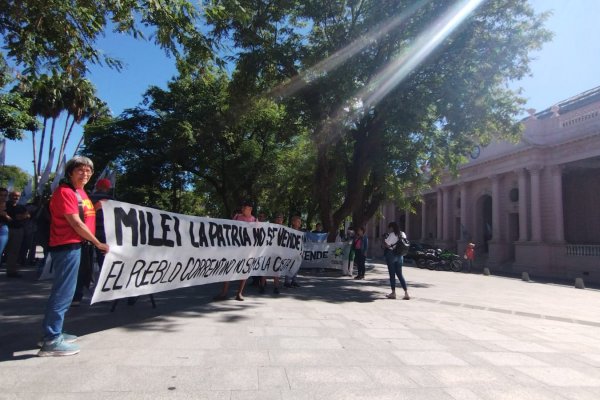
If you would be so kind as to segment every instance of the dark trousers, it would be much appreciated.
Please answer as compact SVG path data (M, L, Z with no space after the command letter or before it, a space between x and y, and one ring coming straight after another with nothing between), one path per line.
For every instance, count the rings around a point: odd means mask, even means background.
M81 301L83 297L83 287L89 289L92 277L93 268L92 264L93 260L94 246L87 243L82 245L81 252L81 256L80 263L78 271L77 282L75 293L72 300Z
M25 233L23 228L9 228L9 236L7 245L5 250L7 257L7 274L12 275L17 274L18 270L19 258L21 246L23 242L24 234Z
M366 260L366 256L365 255L361 249L355 249L355 264L357 265L358 273L357 275L360 276L364 277L366 268L365 264Z

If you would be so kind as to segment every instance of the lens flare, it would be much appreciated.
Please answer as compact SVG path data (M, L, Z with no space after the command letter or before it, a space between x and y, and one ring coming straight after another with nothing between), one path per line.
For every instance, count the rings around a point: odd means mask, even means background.
M363 103L367 109L374 107L378 103L419 65L423 62L425 58L449 36L484 0L465 0L458 3L452 7L431 26L419 36L413 45L402 53L393 61L387 64L356 97L363 99Z
M296 76L272 89L269 95L277 97L286 97L292 95L316 78L320 77L334 70L373 43L393 30L399 27L422 7L432 0L422 0L416 2L406 9L403 13L377 25L369 30L373 33L361 37L355 40L350 44Z

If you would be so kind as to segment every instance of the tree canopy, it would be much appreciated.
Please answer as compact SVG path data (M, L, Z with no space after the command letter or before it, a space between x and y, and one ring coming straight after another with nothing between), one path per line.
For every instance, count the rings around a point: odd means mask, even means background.
M88 96L73 91L62 104L74 121L79 121L92 92L83 78L87 64L104 62L118 68L118 62L103 57L94 40L107 28L140 36L146 31L138 26L155 26L155 42L177 57L179 73L165 89L149 87L142 104L125 111L120 117L94 117L85 132L85 152L103 164L111 162L119 169L128 188L125 194L127 200L174 210L229 216L242 198L252 198L271 211L302 211L309 219L318 218L332 235L344 219L351 217L356 225L362 225L389 199L408 206L424 186L435 183L443 171L454 171L474 144L484 144L497 137L517 139L522 128L516 120L524 101L507 84L528 74L529 55L551 37L543 25L546 15L536 15L527 0L450 1L438 0L205 0L200 9L183 0L172 2L142 1L108 1L94 9L83 2L27 1L0 6L0 28L9 57L32 72L55 69ZM42 97L48 118L52 118L51 96L32 95L32 109Z
M113 58L98 48L96 42L99 37L105 34L106 29L111 29L115 32L145 38L150 27L154 29L151 33L154 42L170 54L180 57L184 55L193 58L203 58L210 55L210 46L199 29L199 11L190 1L184 0L161 1L153 0L109 0L100 2L83 0L79 1L49 0L8 0L0 4L0 34L7 57L23 69L23 74L28 75L46 71L63 72L72 76L83 76L87 71L88 65L98 63L119 69L122 65L121 61Z
M328 188L316 192L320 216L326 229L333 233L344 218L351 214L356 224L360 225L373 215L384 200L393 198L402 201L415 194L423 183L421 169L427 163L435 178L443 168L454 169L474 143L488 143L492 137L516 137L522 128L514 121L524 100L507 88L507 82L519 79L528 73L529 53L550 38L543 26L544 16L535 14L526 0L495 0L483 2L411 1L398 0L312 1L277 1L249 0L212 2L219 11L211 14L212 33L217 40L226 37L235 43L237 67L246 79L272 77L267 94L288 105L305 123L316 151L316 161L313 186Z

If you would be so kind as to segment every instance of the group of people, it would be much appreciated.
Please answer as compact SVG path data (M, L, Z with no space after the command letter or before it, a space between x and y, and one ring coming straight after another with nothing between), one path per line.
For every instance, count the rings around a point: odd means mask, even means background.
M242 202L240 210L233 215L233 220L248 222L268 222L268 216L263 212L258 213L258 218L253 216L253 202L246 200ZM263 276L261 277L253 277L253 282L259 286L259 290L261 294L265 294L268 277ZM215 301L227 300L230 281L223 282L222 290L214 298ZM302 220L300 215L293 215L290 220L290 228L297 230L302 230ZM236 301L244 301L243 292L246 285L246 280L239 280L238 287L235 297ZM291 288L300 286L297 282L297 273L291 277L286 276L284 282L284 287ZM272 277L274 283L273 292L276 295L280 293L280 277L276 275ZM273 219L273 224L284 225L284 218L282 213L276 213Z
M7 271L6 276L10 278L20 278L19 265L24 264L30 260L35 258L35 250L31 250L32 246L33 236L31 220L32 216L31 210L23 204L20 204L21 192L17 191L13 191L9 192L6 188L0 188L0 255L5 254Z
M82 298L84 288L90 286L92 258L95 252L99 266L109 249L103 229L102 202L110 198L111 182L105 178L97 181L93 195L88 196L84 189L94 173L94 165L88 157L78 156L66 162L65 177L49 199L48 210L49 228L47 250L54 276L51 291L47 301L42 326L42 337L38 344L41 348L38 356L65 356L79 353L76 336L63 331L65 315L70 306L77 306ZM20 238L19 224L32 217L26 208L18 204L19 192L10 193L0 188L0 251L6 247L8 258L8 276L15 276L15 256L11 251L11 240ZM396 223L392 222L384 242L384 252L390 276L391 293L386 297L395 298L395 277L397 276L405 293L404 299L409 299L405 280L402 275L402 256L398 256L392 251L404 233L400 232ZM364 228L358 228L351 236L351 249L358 272L356 279L364 279L368 240ZM257 218L253 216L253 203L245 201L238 212L233 216L233 220L249 222L268 222L264 212ZM280 280L278 276L271 277L254 277L261 293L265 292L268 278L273 278L273 294L280 294ZM299 214L290 218L290 228L302 231L302 220ZM239 301L244 301L243 292L247 281L240 279L235 297ZM224 282L220 293L214 299L223 300L227 298L230 282ZM290 288L299 286L295 275L285 277L284 286ZM284 215L278 212L273 218L273 223L283 225ZM350 264L349 273L353 272Z

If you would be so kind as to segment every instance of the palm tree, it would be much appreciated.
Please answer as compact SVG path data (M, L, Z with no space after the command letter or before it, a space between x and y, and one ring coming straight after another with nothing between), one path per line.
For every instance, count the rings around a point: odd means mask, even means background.
M86 114L87 118L86 125L95 123L103 118L108 118L112 116L110 109L107 103L96 97L94 97L89 109L88 109ZM84 140L85 135L83 133L74 151L74 155L76 155Z
M55 74L51 76L44 74L33 80L22 79L22 82L24 95L32 99L31 110L31 114L42 118L42 131L39 150L36 157L36 141L35 132L32 132L32 138L34 161L34 174L36 179L41 173L44 145L45 143L47 123L50 118L52 121L48 155L52 149L55 124L57 119L62 111L62 99L63 89L62 80L59 75Z
M59 154L59 160L62 158L71 135L75 124L80 124L85 118L89 117L95 106L98 101L95 95L96 90L92 83L88 80L83 78L78 78L73 80L69 80L65 86L64 98L64 103L67 114Z

